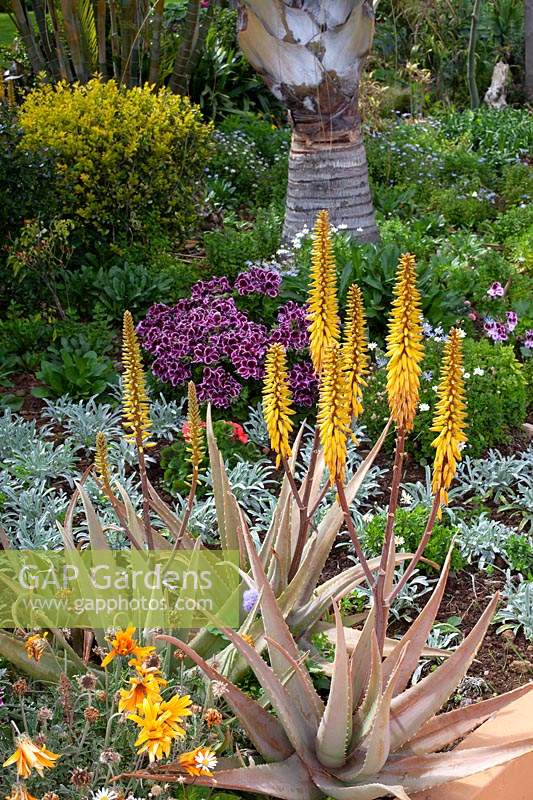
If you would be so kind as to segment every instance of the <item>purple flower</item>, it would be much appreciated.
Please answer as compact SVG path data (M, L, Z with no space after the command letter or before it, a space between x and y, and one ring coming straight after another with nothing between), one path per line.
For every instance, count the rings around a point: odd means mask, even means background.
M300 406L309 407L313 405L316 399L318 388L318 381L312 365L310 361L302 361L293 365L289 372L289 381L294 403Z
M281 275L276 271L253 266L251 269L238 275L235 282L234 287L240 295L261 294L269 296L273 298L278 296L281 283Z
M524 346L528 349L533 349L533 329L528 329L525 333Z
M518 317L515 311L508 311L506 314L506 320L507 330L510 332L514 331L518 323Z
M220 408L228 408L232 403L240 394L242 387L228 372L221 367L212 368L206 367L203 373L202 380L197 388L198 399L202 402L212 402L215 407Z
M292 349L298 352L305 350L309 344L309 340L307 310L305 306L299 305L292 301L290 301L279 309L277 319L279 324L273 329L270 340L272 342L277 342L283 344L286 349Z
M256 603L259 596L257 590L253 589L248 589L243 593L242 604L243 609L245 613L250 613Z
M500 283L496 281L497 282L493 282L487 291L487 293L491 298L503 297L505 293L504 287Z

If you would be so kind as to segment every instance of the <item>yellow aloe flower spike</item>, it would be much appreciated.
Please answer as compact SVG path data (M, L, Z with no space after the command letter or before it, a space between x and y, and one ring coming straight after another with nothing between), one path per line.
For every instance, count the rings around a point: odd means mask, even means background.
M295 413L292 407L292 399L289 387L286 354L284 347L277 343L270 346L266 357L263 396L263 413L269 436L272 450L277 454L277 467L283 459L291 456L291 448L289 442L289 437L294 425L290 418Z
M350 431L350 398L348 392L347 376L343 368L342 352L339 343L333 342L326 350L320 382L317 420L320 432L320 440L323 448L325 462L328 469L331 486L338 480L343 481L345 476L345 469L347 453L347 436Z
M362 292L357 284L352 284L348 290L347 305L347 314L344 332L343 351L342 350L344 368L347 374L348 389L350 400L352 417L357 419L363 411L362 399L363 395L363 387L367 387L367 381L363 378L368 372L369 359L367 341L365 333L365 316Z
M179 764L190 776L211 776L217 764L217 760L215 752L210 747L198 747L191 751L181 754L178 759Z
M188 385L188 412L187 416L188 428L186 440L191 464L194 469L198 469L203 459L205 450L204 443L204 425L202 421L199 409L195 384L191 381Z
M111 492L111 476L108 455L107 441L104 432L98 432L96 436L96 448L94 465L95 465L96 472L105 489Z
M422 321L420 305L420 296L416 284L416 264L414 256L405 253L400 259L394 293L393 307L389 323L389 332L387 338L387 355L389 359L387 366L387 390L390 409L397 426L407 432L412 430L418 404L421 367L423 356L422 333Z
M136 444L139 450L152 445L149 441L151 424L149 412L149 402L147 394L141 352L131 313L126 310L123 320L123 342L122 359L124 371L123 378L123 425L128 432L126 438Z
M326 348L331 342L339 340L339 323L337 297L337 285L336 266L332 248L329 218L328 211L321 211L318 215L315 226L308 304L309 314L310 354L316 374L321 372Z
M3 764L3 768L15 764L17 768L18 777L25 779L30 776L32 769L35 769L42 778L44 769L50 769L54 767L55 763L61 756L51 752L43 747L39 747L33 743L28 734L21 734L16 739L16 750Z
M106 655L101 664L102 668L106 666L117 656L134 656L140 659L146 658L156 648L152 646L139 646L138 641L132 637L136 630L134 626L130 626L125 630L117 632L111 642L111 651Z
M457 463L462 459L460 446L468 440L465 434L466 422L466 409L461 338L457 329L452 329L444 348L443 368L438 390L438 400L435 417L431 430L439 434L431 444L436 450L435 456L432 487L435 495L443 505L448 503L448 490L456 473Z

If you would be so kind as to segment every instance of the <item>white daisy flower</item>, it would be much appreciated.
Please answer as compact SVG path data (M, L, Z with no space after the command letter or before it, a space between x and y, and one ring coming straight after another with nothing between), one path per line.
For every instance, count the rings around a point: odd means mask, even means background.
M208 749L203 750L199 750L195 757L195 763L198 768L204 771L212 772L215 768L217 764L217 759L215 754Z
M117 800L118 795L116 791L109 789L104 788L92 793L92 800Z
M420 403L419 406L419 410L422 412L426 412L430 410L430 405L426 403Z
M483 369L478 367L475 367L473 371L473 375L478 376L482 376L485 374Z

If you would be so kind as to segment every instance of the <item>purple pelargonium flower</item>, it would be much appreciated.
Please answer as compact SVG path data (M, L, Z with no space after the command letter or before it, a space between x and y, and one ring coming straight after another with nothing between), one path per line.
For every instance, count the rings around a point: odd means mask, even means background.
M518 315L513 311L508 311L506 314L506 320L507 330L510 332L514 331L518 323Z
M197 388L198 399L202 402L212 402L215 407L222 408L228 408L232 403L240 394L242 387L228 372L221 367L214 368L206 367L203 372L202 380Z
M252 267L251 269L238 275L235 281L234 287L240 295L261 294L269 296L273 298L278 296L282 279L280 274L276 271L258 267Z
M503 297L505 293L504 287L500 283L496 281L497 282L493 282L487 291L487 293L491 298Z
M292 394L293 401L297 405L305 407L311 407L314 403L316 399L318 390L318 380L311 362L307 360L295 363L289 371L289 382Z
M279 309L277 319L279 324L273 329L271 336L270 341L280 343L287 349L293 349L299 352L305 350L309 344L309 340L307 310L305 306L299 305L293 301L289 301Z
M533 349L533 329L528 329L525 333L524 346L528 349Z

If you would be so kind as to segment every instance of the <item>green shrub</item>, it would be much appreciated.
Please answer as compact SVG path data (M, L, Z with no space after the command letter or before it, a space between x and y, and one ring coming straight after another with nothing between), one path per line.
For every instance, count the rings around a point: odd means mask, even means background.
M510 441L512 432L522 424L526 417L526 381L523 374L523 368L516 358L512 346L493 344L487 340L464 339L464 364L468 410L467 447L465 451L472 457L480 457L487 448L500 446ZM427 340L422 368L420 399L420 409L415 420L414 431L409 440L409 446L421 462L432 462L435 452L431 445L435 435L430 429L437 397L434 387L438 384L442 353L442 344ZM386 391L386 370L382 368L374 371L369 377L368 386L364 395L364 412L361 419L373 441L379 435L389 414ZM394 444L389 436L389 448Z
M267 209L260 209L252 226L226 227L221 230L213 230L204 234L204 244L210 271L216 275L226 275L231 278L235 277L238 272L247 268L248 262L258 261L271 258L279 247L281 239L282 213L275 207L271 207Z
M194 202L209 150L211 127L202 123L200 112L185 97L173 95L164 89L156 93L147 86L130 90L120 89L113 81L102 83L95 79L84 85L69 86L64 83L41 86L30 93L21 107L19 117L24 132L21 145L32 153L53 153L55 164L61 176L60 191L61 215L72 217L77 224L79 236L84 239L89 232L104 242L128 242L132 237L147 242L166 233L183 235L195 218Z
M35 376L46 385L33 389L34 395L38 397L59 397L67 394L74 400L104 395L112 383L116 382L116 371L110 359L90 348L90 343L81 335L70 339L62 337L60 346L52 346L48 349L47 354L41 361L40 369Z
M162 449L160 462L165 484L170 492L177 492L183 495L188 493L190 486L189 480L191 472L190 459L184 436L180 436L177 440L170 445ZM233 466L238 460L252 461L257 460L260 454L258 448L250 441L240 425L222 420L216 420L213 425L216 440L226 464ZM201 497L207 493L207 487L200 485L196 494Z
M507 206L522 205L526 206L530 205L533 199L533 171L530 164L520 163L507 166L503 171L502 184L500 192ZM527 209L523 208L524 214Z
M409 552L415 552L424 533L428 518L428 510L420 505L410 510L401 508L397 510L394 530L397 549ZM437 521L424 553L426 558L436 563L441 567L445 561L455 530ZM364 534L364 545L369 555L374 556L381 554L387 518L386 512L373 517L366 527ZM453 552L451 566L454 571L461 569L464 563L459 550L455 547ZM419 566L419 570L428 574L434 573L434 568L421 562Z
M440 187L432 192L430 200L431 207L440 212L448 223L455 227L470 228L476 228L482 223L493 218L496 214L496 210L490 201L485 190L478 188L473 188L473 183L465 186L454 186L444 189Z
M512 569L522 574L529 580L533 580L533 544L529 537L523 534L516 533L511 535L507 541L505 548L506 556Z

